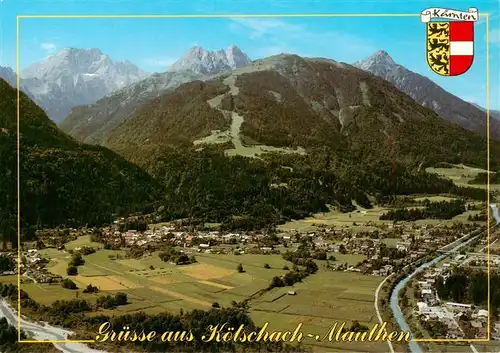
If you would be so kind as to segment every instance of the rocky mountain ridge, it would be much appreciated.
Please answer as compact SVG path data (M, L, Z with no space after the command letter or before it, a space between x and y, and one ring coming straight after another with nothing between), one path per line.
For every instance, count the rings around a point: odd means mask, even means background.
M108 133L132 116L140 106L160 96L170 92L181 84L197 80L205 80L230 71L247 66L250 62L249 57L236 46L232 45L225 50L209 51L197 46L190 49L184 56L171 66L167 72L154 74L147 78L108 95L94 104L76 107L60 125L63 130L80 141L93 144L101 144Z
M226 50L209 51L197 46L192 48L178 60L168 67L168 71L182 71L189 70L199 74L208 76L243 67L249 64L251 61L247 55L241 51L241 49L234 45L230 45Z
M51 119L56 122L62 121L75 106L94 103L99 99L110 93L147 77L147 73L128 61L114 61L107 55L103 53L98 49L86 49L66 48L60 52L28 67L21 72L21 89L32 98L43 108ZM0 74L10 84L15 85L15 73L10 69L1 69ZM14 73L14 81L11 80Z
M486 136L486 115L485 111L472 104L461 99L446 91L427 77L411 71L396 63L387 52L380 50L369 57L363 60L355 62L352 65L382 78L393 84L402 91L424 106L431 109L444 118L469 130L477 132ZM490 138L500 141L500 121L494 120L490 120Z
M249 65L216 79L190 82L141 106L125 121L109 133L103 141L103 145L116 151L135 163L145 166L154 159L154 155L171 146L190 148L203 142L209 144L227 144L226 153L252 156L269 151L310 151L321 148L353 155L370 155L375 159L384 158L397 150L398 158L416 163L469 162L486 161L486 143L483 137L444 120L431 110L419 104L386 81L349 65L321 58L306 58L285 54L254 61ZM251 155L249 147L257 151Z

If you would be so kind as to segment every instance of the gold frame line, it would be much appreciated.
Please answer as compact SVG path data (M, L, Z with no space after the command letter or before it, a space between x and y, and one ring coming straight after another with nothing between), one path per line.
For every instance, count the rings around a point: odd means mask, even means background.
M487 122L486 126L487 130L487 191L487 260L487 276L488 280L487 303L488 312L487 329L488 342L491 338L491 302L490 304L491 296L491 287L490 248L491 239L490 236L490 199L490 119L490 106L489 95L490 91L489 82L489 16L486 15L486 86L486 116Z
M21 342L21 322L20 318L21 300L20 288L21 280L21 260L22 256L21 245L21 229L20 212L21 208L20 203L20 62L19 58L20 54L20 20L18 16L16 19L16 70L17 102L16 112L17 116L17 165L17 204L18 212L17 216L18 244L17 243L18 251L18 315L18 341Z

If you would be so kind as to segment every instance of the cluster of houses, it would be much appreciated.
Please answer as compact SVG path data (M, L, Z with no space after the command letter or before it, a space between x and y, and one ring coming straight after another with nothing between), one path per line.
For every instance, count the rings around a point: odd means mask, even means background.
M146 230L142 232L134 230L129 230L121 233L116 227L111 226L103 229L103 235L109 243L117 245L129 246L143 246L154 245L159 243L168 241L171 245L185 247L198 246L201 248L208 248L215 243L245 243L249 241L264 237L263 234L222 233L218 231L198 231L194 232L188 231L180 231L173 227L163 226Z
M464 258L464 262L459 265L462 266L477 267L486 268L488 264L488 257L487 253L468 253L466 258ZM490 254L489 257L490 266L496 268L500 267L500 255Z
M450 302L444 302L439 304L436 302L431 306L427 301L417 302L419 316L423 321L436 320L446 325L447 331L447 338L455 339L462 338L485 338L487 335L488 311L484 309L476 309L471 304L467 304ZM474 337L469 337L466 333L465 322L467 322L474 331ZM467 321L462 321L463 317L467 317Z
M431 232L436 229L426 225L419 226L413 223L386 224L382 233L377 230L377 236L355 233L349 228L334 228L325 227L318 231L304 233L293 230L277 234L279 241L282 245L291 243L302 237L308 237L313 242L316 249L320 249L330 252L365 255L368 259L351 270L379 276L388 276L402 266L408 264L463 235L457 232L450 232L438 237ZM259 232L223 232L215 230L207 231L189 231L170 226L160 226L142 231L130 230L120 231L118 225L120 221L116 221L114 225L103 229L103 236L109 244L121 247L155 247L162 243L167 242L171 245L195 249L199 252L213 253L244 252L240 249L232 249L224 248L224 244L258 244L267 236ZM396 239L391 246L405 255L394 259L394 252L388 254L382 254L381 249L386 246L383 239L388 235ZM270 254L278 251L272 246L265 245L251 248L252 253ZM244 250L249 252L248 248Z
M411 223L405 223L400 225L389 225L389 229L394 237L394 233L398 234L397 238L391 242L395 245L386 246L383 239L375 238L360 237L352 233L344 236L341 240L334 243L323 245L328 250L334 252L339 252L343 251L350 254L362 254L369 258L356 268L361 272L378 276L388 276L398 269L415 261L433 251L465 235L460 232L444 232L443 236L435 237L432 232L435 228L424 225L420 227ZM381 251L389 246L395 248L400 254L393 252Z
M316 231L306 233L293 230L277 234L275 238L280 244L268 243L266 239L267 235L261 232L224 232L216 230L188 230L178 226L171 226L167 225L152 227L143 231L131 230L123 230L124 219L120 219L110 226L103 228L100 242L119 248L141 248L148 251L166 244L190 249L192 251L221 254L226 253L239 253L271 254L280 252L278 248L288 246L303 237L308 237L316 249L339 253L364 255L367 259L354 266L339 269L360 272L377 276L387 276L395 272L401 267L413 262L432 251L462 236L459 232L445 232L435 237L436 227L406 222L398 224L386 224L382 225L372 224L371 228L377 228L373 232L355 233L350 227L341 228L323 227ZM42 282L55 280L42 270L44 266L38 264L40 260L36 250L32 248L24 253L24 262ZM92 235L92 229L69 229L70 238L80 235ZM387 238L392 238L390 245L386 245ZM385 250L392 247L392 251ZM49 242L55 244L53 240Z
M22 260L20 266L21 270L21 274L25 277L30 279L37 283L54 283L59 282L62 278L59 276L49 272L45 267L48 260L42 258L39 253L37 249L30 249L23 252L22 255Z

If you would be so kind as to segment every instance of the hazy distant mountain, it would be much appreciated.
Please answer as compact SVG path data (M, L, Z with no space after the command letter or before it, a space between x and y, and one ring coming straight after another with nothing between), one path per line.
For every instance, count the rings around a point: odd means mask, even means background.
M163 94L184 83L198 79L204 79L203 75L195 73L191 71L178 71L178 72L156 73L145 79L114 92L99 100L94 104L75 107L63 122L59 125L61 129L75 138L85 143L100 144L104 136L111 130L127 119L143 104Z
M230 70L243 67L249 64L251 59L236 46L232 45L225 50L209 51L197 46L192 48L180 59L168 67L168 71L175 71L190 70L196 73L206 75L212 75L224 72Z
M60 125L61 129L80 141L95 144L101 144L106 135L120 124L130 118L140 106L163 94L167 93L181 84L196 80L205 80L213 76L238 68L245 67L251 62L247 55L233 45L225 50L207 51L200 47L193 47L180 59L169 67L168 72L155 74L134 84L112 93L101 99L94 104L75 107L67 117Z
M146 73L133 64L127 61L121 62L112 60L98 49L83 50L85 49L66 48L61 52L38 63L33 64L21 72L23 82L35 100L48 114L51 119L57 122L65 118L73 107L80 105L93 103L107 94L147 77Z
M15 87L17 82L15 73L12 69L8 67L4 67L0 66L0 78L2 78L10 85L14 87Z
M378 51L371 56L361 61L356 62L352 64L354 66L383 78L393 84L399 89L410 96L420 104L433 110L444 118L461 126L469 130L475 131L483 135L486 135L486 116L485 112L472 104L461 99L446 91L428 78L409 70L393 61L393 60L386 51ZM490 125L490 136L494 139L500 140L500 122L493 120Z
M6 81L9 85L13 87L17 87L17 76L15 72L9 67L4 67L0 66L0 78ZM26 86L24 80L21 77L20 80L21 91L25 94L32 99L34 98L33 95Z

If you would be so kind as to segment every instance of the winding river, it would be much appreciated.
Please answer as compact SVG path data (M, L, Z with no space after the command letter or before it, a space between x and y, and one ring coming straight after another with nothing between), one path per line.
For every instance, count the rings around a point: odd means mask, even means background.
M451 253L455 252L468 244L483 234L483 232L459 244L450 250L440 255L432 260L421 265L413 272L398 283L395 287L390 298L390 306L396 321L400 328L404 331L411 331L409 326L406 321L398 302L400 292L415 275L432 266ZM420 346L417 342L410 341L409 344L410 351L413 353L421 353L423 352ZM500 224L500 218L497 206L495 203L490 205L492 212L497 224Z

